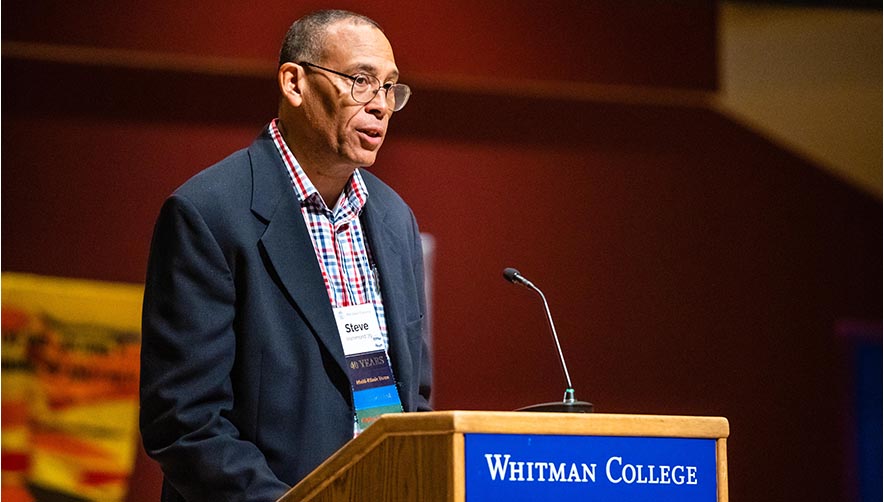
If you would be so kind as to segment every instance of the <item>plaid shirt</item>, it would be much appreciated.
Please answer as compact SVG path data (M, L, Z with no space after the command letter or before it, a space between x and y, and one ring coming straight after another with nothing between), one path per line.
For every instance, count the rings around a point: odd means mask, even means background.
M299 201L302 215L309 231L331 304L334 308L369 303L374 305L385 347L387 343L387 331L381 294L376 274L359 217L361 211L369 195L358 169L354 171L349 183L334 208L330 209L305 173L282 138L278 128L278 119L274 119L269 126L271 136L282 158L292 182L293 188Z

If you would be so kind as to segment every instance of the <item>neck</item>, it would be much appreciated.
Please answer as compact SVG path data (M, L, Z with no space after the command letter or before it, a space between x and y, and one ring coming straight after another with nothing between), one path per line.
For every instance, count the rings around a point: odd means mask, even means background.
M329 208L334 208L334 207L350 179L350 176L345 178L326 176L320 171L314 171L302 165L304 172L313 184Z
M281 119L278 124L283 139L291 150L304 173L309 179L329 208L333 208L346 186L355 170L353 167L329 165L323 161L323 156L319 155L309 149L302 149L300 144L291 137L292 131L287 128Z

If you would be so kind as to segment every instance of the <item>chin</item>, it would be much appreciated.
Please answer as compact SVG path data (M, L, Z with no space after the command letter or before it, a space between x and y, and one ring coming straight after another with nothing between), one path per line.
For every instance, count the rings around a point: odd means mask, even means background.
M372 154L373 155L366 155L360 156L357 160L357 164L361 167L369 167L374 164L376 159L376 155Z

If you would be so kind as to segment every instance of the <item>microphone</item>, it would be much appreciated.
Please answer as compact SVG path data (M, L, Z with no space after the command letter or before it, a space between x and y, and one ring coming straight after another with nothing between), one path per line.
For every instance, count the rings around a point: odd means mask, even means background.
M567 385L562 402L556 402L544 403L521 408L515 411L556 412L589 413L593 411L592 403L576 400L575 393L559 341L547 300L543 292L514 268L508 267L503 270L503 278L509 282L523 285L539 294L543 302L549 327L554 340Z

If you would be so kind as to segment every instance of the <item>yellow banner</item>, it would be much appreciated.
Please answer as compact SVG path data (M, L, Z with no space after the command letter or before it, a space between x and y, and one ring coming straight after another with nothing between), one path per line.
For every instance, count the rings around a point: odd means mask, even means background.
M141 304L143 286L5 273L0 278L2 309L2 431L2 498L13 502L35 500L26 487L34 486L45 492L56 492L94 501L120 501L124 499L135 456L138 437L137 427Z

